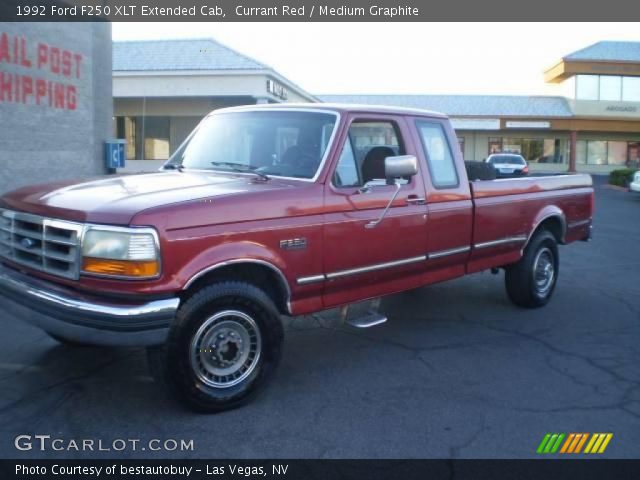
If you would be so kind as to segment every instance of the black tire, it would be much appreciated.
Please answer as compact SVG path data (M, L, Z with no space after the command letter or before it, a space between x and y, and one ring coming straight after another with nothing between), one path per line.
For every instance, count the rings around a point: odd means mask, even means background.
M536 308L544 306L550 299L555 289L559 271L559 260L557 243L555 238L548 230L541 230L535 234L525 249L523 256L518 262L507 267L505 275L505 284L507 293L511 301L518 306L528 308Z
M193 410L205 413L214 413L239 407L253 398L271 379L280 361L284 332L278 311L270 297L254 285L234 281L219 283L206 287L188 299L179 309L165 346L148 349L150 369L154 376L159 377L168 390L180 403Z

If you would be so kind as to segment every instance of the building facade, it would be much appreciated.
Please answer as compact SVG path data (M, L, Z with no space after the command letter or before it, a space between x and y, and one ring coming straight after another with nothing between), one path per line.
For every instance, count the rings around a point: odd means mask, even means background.
M145 171L158 169L185 139L203 117L214 109L231 106L265 103L298 102L318 102L317 98L309 94L269 67L211 39L114 42L113 51L114 133L127 141L127 171Z
M566 56L546 71L543 78L557 95L547 96L424 95L323 95L320 99L331 102L388 104L441 111L450 115L465 160L481 160L495 152L515 152L524 155L534 171L581 171L593 173L606 173L616 168L638 167L640 162L640 42L600 42Z
M127 139L128 171L156 170L179 145L205 114L219 107L248 104L282 102L326 102L393 105L439 111L450 115L465 160L481 160L496 152L516 152L525 155L533 170L550 172L579 171L602 173L627 166L637 166L640 161L640 42L600 42L566 56L544 73L544 78L554 95L542 96L446 95L331 95L313 96L265 65L212 40L170 40L139 42L115 42L113 59L114 130L118 137Z
M114 136L111 123L112 111L111 26L107 23L6 23L0 23L0 162L3 167L0 171L0 193L25 185L75 177L86 177L107 173L104 142Z

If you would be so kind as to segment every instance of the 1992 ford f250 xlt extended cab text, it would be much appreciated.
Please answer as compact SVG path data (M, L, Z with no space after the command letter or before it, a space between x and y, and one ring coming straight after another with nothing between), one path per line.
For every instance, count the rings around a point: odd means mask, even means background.
M270 380L280 360L283 337L282 314L295 316L347 305L489 269L504 268L507 296L520 307L540 307L549 301L559 276L558 244L590 239L593 204L592 180L587 174L469 181L451 124L443 114L407 109L319 104L251 106L219 110L207 116L168 161L161 172L25 187L0 197L0 290L3 295L35 311L26 318L64 343L148 347L151 366L173 394L186 405L199 411L218 411L241 405ZM375 311L349 320L356 326L374 325L386 319Z

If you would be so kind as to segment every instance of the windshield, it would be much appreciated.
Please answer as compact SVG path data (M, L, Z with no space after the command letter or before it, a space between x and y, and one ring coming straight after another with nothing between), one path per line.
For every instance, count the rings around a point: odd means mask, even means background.
M516 155L499 155L490 157L489 162L492 164L503 164L524 165L525 163L523 157Z
M315 177L336 125L337 115L323 112L285 111L246 111L215 114L205 118L188 140L174 153L167 165L179 165L188 169L205 169L225 171L253 171L259 174L310 179Z

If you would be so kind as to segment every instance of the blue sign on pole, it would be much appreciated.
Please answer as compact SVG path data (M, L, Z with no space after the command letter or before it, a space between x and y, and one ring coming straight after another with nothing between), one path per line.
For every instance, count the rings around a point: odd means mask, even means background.
M113 169L122 168L125 166L125 148L126 140L122 139L118 139L114 140L106 141L106 150L105 148L106 157L105 159L107 168Z

